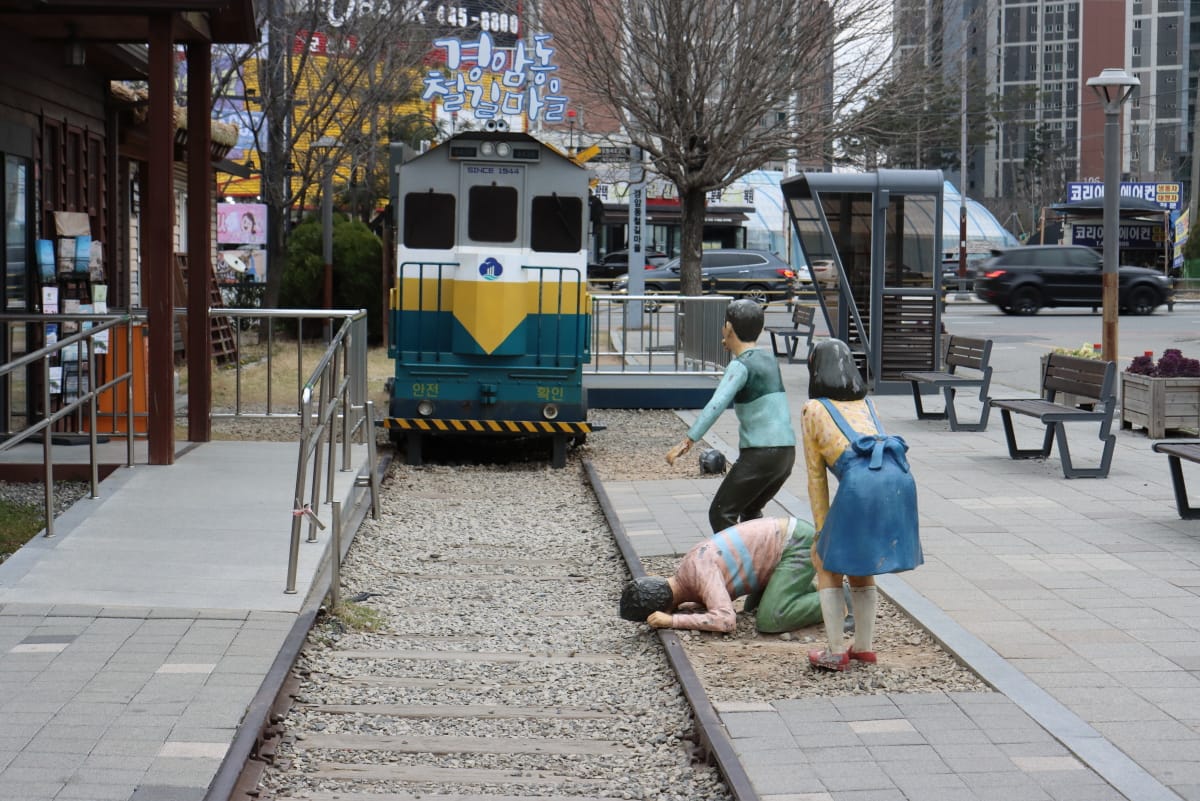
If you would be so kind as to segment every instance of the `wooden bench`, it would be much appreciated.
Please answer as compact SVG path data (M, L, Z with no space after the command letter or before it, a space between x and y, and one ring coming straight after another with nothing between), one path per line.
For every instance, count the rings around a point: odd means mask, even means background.
M1168 456L1176 503L1180 517L1185 520L1200 519L1200 507L1190 506L1185 482L1182 470L1181 461L1185 459L1192 462L1200 463L1200 441L1172 442L1163 441L1155 443L1152 447L1154 452L1162 453Z
M815 329L814 322L816 306L794 304L792 312L792 326L768 326L765 330L769 333L774 354L778 357L786 357L789 364L807 361L808 353L811 349ZM798 346L801 339L805 341L806 347L803 357L797 357Z
M918 419L948 420L951 431L986 431L990 408L988 394L992 371L989 363L992 340L949 335L945 355L945 371L906 371L901 374L901 379L910 381ZM954 404L955 393L959 388L979 387L979 399L983 405L979 421L975 423L959 423ZM941 389L944 397L944 410L939 412L928 411L924 409L921 393L922 384ZM960 367L976 372L966 375L956 372Z
M1116 372L1114 363L1050 352L1042 379L1042 397L1035 399L992 399L990 405L1001 410L1010 457L1014 459L1045 458L1049 456L1053 443L1057 441L1065 477L1107 477L1116 439L1110 431L1116 406L1115 390ZM1099 438L1103 445L1100 467L1078 468L1073 465L1067 441L1066 426L1068 422L1099 422ZM1041 449L1021 449L1017 448L1011 414L1020 414L1036 417L1046 428ZM1080 405L1072 406L1054 402L1060 392L1076 396Z

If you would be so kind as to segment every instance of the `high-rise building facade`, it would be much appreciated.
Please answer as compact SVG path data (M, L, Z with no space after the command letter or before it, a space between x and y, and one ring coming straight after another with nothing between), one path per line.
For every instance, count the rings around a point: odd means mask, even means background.
M980 65L984 81L971 83L970 91L995 98L1002 113L986 146L973 149L966 182L968 193L980 199L1008 199L1035 207L1062 200L1067 182L1103 179L1104 112L1087 80L1109 67L1126 68L1142 82L1122 111L1120 167L1123 181L1188 181L1195 61L1189 49L1200 45L1189 33L1194 9L1200 11L1199 0L900 0L894 6L904 19L925 19L923 39L915 39L911 31L898 35L897 46L901 52L925 47L930 61L940 61L948 77L959 70L963 32L969 63Z

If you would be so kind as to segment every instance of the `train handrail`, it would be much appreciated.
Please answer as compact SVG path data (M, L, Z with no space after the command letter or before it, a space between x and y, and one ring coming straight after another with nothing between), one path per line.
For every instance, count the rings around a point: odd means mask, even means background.
M294 594L296 590L301 528L305 520L309 523L307 541L316 542L318 529L325 530L319 511L324 504L331 504L331 526L342 526L341 516L334 513L333 495L336 455L341 444L341 471L351 471L351 443L361 434L368 449L368 483L373 516L380 514L376 468L374 403L365 396L367 324L367 312L362 310L346 316L301 388L299 417L300 421L299 448L293 504L285 594ZM334 543L340 542L342 532L333 532ZM361 402L356 403L356 389L362 389ZM333 559L340 559L340 553L334 553Z

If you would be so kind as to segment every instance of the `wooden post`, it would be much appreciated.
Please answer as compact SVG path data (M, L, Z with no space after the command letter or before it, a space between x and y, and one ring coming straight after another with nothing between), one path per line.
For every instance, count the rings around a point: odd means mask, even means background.
M173 249L174 197L173 182L175 57L172 35L172 17L168 12L151 15L149 26L149 156L147 192L143 205L145 223L143 284L148 316L149 360L148 371L148 457L151 465L172 465L174 456L174 370Z
M187 203L188 260L187 317L189 323L186 344L188 379L188 439L193 442L211 441L210 413L212 389L211 327L209 316L209 285L212 280L212 245L211 241L212 197L215 188L211 157L211 51L208 42L192 42L187 45L188 96Z

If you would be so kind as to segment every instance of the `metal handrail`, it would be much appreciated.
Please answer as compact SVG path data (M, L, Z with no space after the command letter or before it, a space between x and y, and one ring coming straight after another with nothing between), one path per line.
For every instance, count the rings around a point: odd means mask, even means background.
M584 369L590 374L619 373L625 375L686 376L721 376L730 355L723 348L720 329L723 324L724 306L733 298L725 295L684 296L676 294L631 295L625 294L592 294L592 360ZM765 306L768 315L778 310L790 315L793 301L772 301Z
M226 316L233 321L235 348L240 353L242 349L243 320L260 321L260 330L266 329L266 361L267 379L265 411L251 412L243 408L242 395L242 365L239 360L235 366L235 405L233 411L210 410L211 418L244 417L268 417L299 414L303 401L302 396L305 385L303 345L305 341L304 321L318 321L323 328L333 321L362 320L363 330L362 335L353 337L348 354L353 364L352 372L358 379L349 387L353 405L362 405L367 399L366 375L367 347L365 310L291 309L239 309L213 306L209 311L210 316ZM274 358L274 324L275 320L295 320L297 324L297 381L295 405L277 411L274 396L273 368Z
M339 441L341 445L341 471L351 470L351 442L361 434L368 448L368 484L370 488L373 517L379 516L378 483L376 473L374 407L365 394L367 321L366 311L345 315L341 325L300 390L300 434L285 593L295 594L301 531L304 519L309 521L308 542L317 541L317 531L326 529L319 513L324 488L324 503L333 504L334 467ZM331 525L342 526L341 515L332 513ZM335 551L340 548L341 531L334 531ZM340 561L340 553L334 553L333 558Z
M0 380L26 367L41 364L42 418L11 435L0 444L0 453L13 448L40 433L43 445L45 538L54 536L54 498L53 427L61 420L81 412L86 406L88 417L90 480L90 498L98 497L99 473L97 450L97 403L101 394L110 390L115 397L117 385L124 384L126 397L126 424L127 466L134 465L133 347L133 322L141 320L131 315L19 315L5 314L2 319L4 324L77 324L83 330L0 365ZM80 389L78 397L70 401L63 400L59 409L51 412L52 398L50 379L52 358L60 357L67 348L85 348L87 352L87 390ZM103 384L96 385L96 341L98 336L121 325L125 326L125 372L108 378ZM116 345L109 337L108 347L113 349Z

